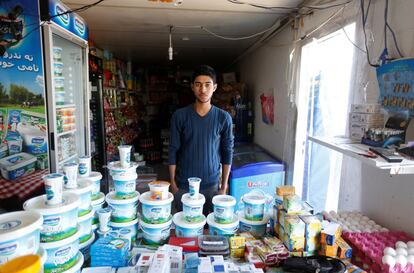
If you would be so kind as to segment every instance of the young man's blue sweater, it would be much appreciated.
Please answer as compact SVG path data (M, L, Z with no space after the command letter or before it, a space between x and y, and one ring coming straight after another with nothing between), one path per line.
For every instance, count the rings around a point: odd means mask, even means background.
M193 104L189 106L179 109L173 114L171 121L169 152L169 165L176 165L176 181L179 188L187 190L188 186L187 178L192 177L198 177L202 179L200 187L203 189L219 184L220 168L220 163L231 165L232 161L234 140L232 130L232 120L230 114L214 106L210 110L205 116L201 117L195 110Z

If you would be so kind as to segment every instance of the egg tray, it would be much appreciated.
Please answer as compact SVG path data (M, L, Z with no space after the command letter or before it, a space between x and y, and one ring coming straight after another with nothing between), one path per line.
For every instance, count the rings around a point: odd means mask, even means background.
M387 247L394 247L397 241L401 241L405 242L413 240L413 237L408 236L405 232L372 232L370 233L366 232L356 233L345 232L341 235L348 243L352 247L353 251L352 263L371 273L414 273L414 266L408 264L404 269L397 265L393 268L389 268L389 266L382 263L383 250Z

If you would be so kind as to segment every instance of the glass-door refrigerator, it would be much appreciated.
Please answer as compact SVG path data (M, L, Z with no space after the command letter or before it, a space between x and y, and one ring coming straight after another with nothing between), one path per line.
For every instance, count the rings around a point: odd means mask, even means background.
M90 154L89 96L88 69L88 56L87 27L83 19L74 13L65 13L69 9L60 2L55 0L45 0L41 6L42 19L45 20L42 27L47 98L49 139L51 168L51 172L59 172L65 163L76 161L78 157Z

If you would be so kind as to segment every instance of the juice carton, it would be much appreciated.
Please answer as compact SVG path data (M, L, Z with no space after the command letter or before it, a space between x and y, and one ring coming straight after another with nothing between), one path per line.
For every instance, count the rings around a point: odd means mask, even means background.
M337 257L338 245L334 244L335 245L322 245L319 253L322 255L328 256L331 257Z
M305 238L305 251L308 252L313 252L319 250L320 246L320 241L319 237L307 237L309 238Z
M284 238L284 243L288 250L291 251L303 251L305 246L305 238L303 237L292 237L285 233Z
M340 225L336 223L331 222L326 226L325 226L323 230L321 232L321 244L324 245L324 244L332 246L337 238L339 238L341 235L342 230Z
M283 197L283 205L288 214L293 213L299 213L303 210L302 205L302 200L296 195L289 195Z
M352 248L341 238L337 238L335 242L338 246L338 250L337 254L338 258L343 259L348 259L352 258Z
M285 224L284 228L286 233L290 235L292 237L304 237L305 233L305 223L299 218L300 217L296 215L294 216L285 217Z

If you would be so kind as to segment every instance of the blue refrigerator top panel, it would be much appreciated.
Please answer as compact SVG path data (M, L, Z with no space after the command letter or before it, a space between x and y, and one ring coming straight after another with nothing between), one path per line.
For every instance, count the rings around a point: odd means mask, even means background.
M233 158L233 162L231 168L231 174L238 177L243 176L246 176L242 174L247 171L249 175L259 174L273 172L279 172L284 171L284 165L279 161L262 151L260 152L254 152L234 153Z
M234 154L246 153L263 152L265 151L259 146L255 144L251 143L246 144L244 143L235 143L234 150Z

